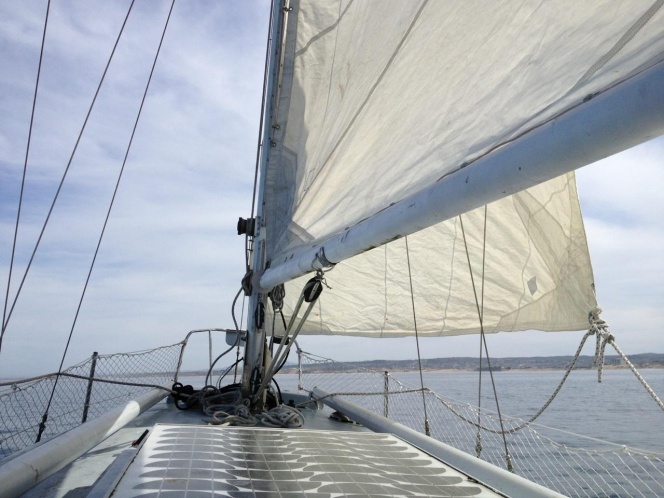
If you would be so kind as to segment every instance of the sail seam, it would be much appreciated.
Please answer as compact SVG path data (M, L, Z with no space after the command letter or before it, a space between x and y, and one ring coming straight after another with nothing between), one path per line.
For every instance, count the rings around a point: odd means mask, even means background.
M458 238L457 217L454 220L454 234L450 259L449 272L449 280L447 286L447 295L443 315L442 322L443 324L441 329L439 335L443 335L447 327L448 312L449 308L450 301L452 294L452 290L454 275L454 271L455 267L454 262L456 251L456 245Z
M570 91L570 93L587 82L591 77L619 53L638 33L652 18L664 4L664 0L656 0L653 4L623 35L606 53L591 66Z
M373 96L376 90L382 81L413 30L429 0L424 0L393 53L382 71L371 88L341 135L339 139L318 170L312 175L308 185L304 188L300 204L311 187L337 150L348 134L351 129L366 106Z
M568 98L572 93L580 88L634 38L638 33L652 18L664 4L664 0L657 0L623 35L610 50L594 63L584 74L559 100L561 102ZM557 119L587 101L585 99L581 102L577 102L555 114L545 121L534 126L528 127L519 132L519 128L526 126L525 122L504 134L505 138L498 141L476 157L468 159L456 168L441 175L436 181L440 181L476 161L490 154L496 150ZM529 123L533 121L551 108L554 103L550 103L529 118ZM615 83L608 88L604 88L589 97L593 97L600 93L604 92L617 84ZM644 66L636 68L634 74L637 74L643 70ZM427 158L435 151L431 151L422 157ZM658 57L657 61L662 60Z
M295 52L294 56L297 57L307 52L311 45L318 40L322 38L329 33L336 29L347 12L354 2L354 0L351 0L335 22L331 25L312 37L303 48Z

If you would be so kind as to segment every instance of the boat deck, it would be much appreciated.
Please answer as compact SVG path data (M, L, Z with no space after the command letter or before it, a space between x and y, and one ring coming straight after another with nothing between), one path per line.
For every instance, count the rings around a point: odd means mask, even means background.
M202 425L202 414L196 410L180 411L170 402L161 402L92 450L24 495L29 498L44 497L72 498L83 497L207 497L261 497L412 496L469 496L492 497L497 495L426 453L392 435L374 433L356 424L340 423L329 418L329 409L304 409L305 429L239 428ZM148 429L147 438L135 447L131 445Z

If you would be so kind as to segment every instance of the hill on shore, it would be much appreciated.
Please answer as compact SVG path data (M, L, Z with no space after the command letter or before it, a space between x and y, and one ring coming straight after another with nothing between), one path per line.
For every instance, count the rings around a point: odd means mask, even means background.
M353 371L360 369L365 369L375 371L413 371L418 369L417 359L411 360L380 360L310 364L306 366L306 371L319 373ZM573 356L544 356L540 357L520 357L490 358L493 371L523 370L534 369L566 369L573 360ZM448 358L422 359L422 367L424 371L447 370L472 371L479 370L479 359L470 357L454 357ZM664 368L664 354L654 353L644 353L630 356L630 360L638 369L649 368ZM604 366L610 368L627 368L618 355L606 355L604 359ZM580 356L575 366L576 369L589 369L593 367L594 356ZM298 370L296 365L288 364L280 372L285 373L294 373ZM488 369L487 361L483 358L482 369Z

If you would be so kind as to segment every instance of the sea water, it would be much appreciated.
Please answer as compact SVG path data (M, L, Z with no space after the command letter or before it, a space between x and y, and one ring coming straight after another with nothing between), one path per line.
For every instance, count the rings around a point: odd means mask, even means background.
M553 402L536 421L540 425L556 428L584 436L657 453L664 453L664 412L646 391L631 371L626 369L604 369L600 384L596 370L573 370ZM537 412L553 393L562 379L564 371L519 370L494 372L493 377L501 413L506 416L528 419ZM424 385L445 398L478 406L479 372L423 372ZM641 374L659 397L664 397L664 369L643 369ZM496 402L489 373L485 371L482 375L481 406L489 410L496 411ZM390 376L411 387L420 387L420 378L418 372L391 372ZM276 378L282 391L297 391L298 379L297 374L279 374ZM182 377L181 382L200 387L205 378L193 377Z
M603 371L602 383L598 383L597 370L575 370L568 378L553 402L537 420L538 424L566 430L570 432L619 444L662 453L664 449L664 431L660 429L664 423L664 412L647 392L631 371L623 369ZM502 413L514 417L528 419L538 411L549 398L563 378L563 371L505 371L494 373L498 401ZM478 372L448 374L424 374L424 384L441 395L478 406ZM660 398L664 393L664 369L648 369L641 373ZM495 401L487 373L483 372L482 407L495 410ZM418 377L409 372L404 378L410 384L417 384Z

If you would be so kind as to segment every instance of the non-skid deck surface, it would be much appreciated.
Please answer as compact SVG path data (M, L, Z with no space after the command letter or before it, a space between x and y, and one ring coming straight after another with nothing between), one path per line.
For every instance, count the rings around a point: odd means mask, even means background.
M260 497L303 497L434 496L438 497L497 496L435 459L394 436L374 433L242 428L223 428L207 426L156 425L112 496L131 497Z

